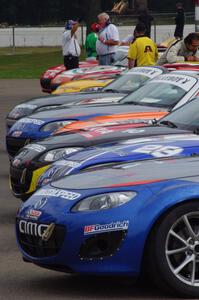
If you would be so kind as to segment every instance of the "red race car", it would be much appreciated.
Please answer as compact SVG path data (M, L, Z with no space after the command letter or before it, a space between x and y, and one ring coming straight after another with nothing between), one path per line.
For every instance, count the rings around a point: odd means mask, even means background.
M98 62L97 60L92 60L80 62L80 67L81 68L67 71L63 65L59 65L51 68L46 71L41 75L40 80L41 87L43 92L51 93L51 91L56 89L60 84L67 82L74 79L89 79L91 77L99 80L100 74L108 76L110 73L110 77L113 78L114 74L118 74L125 69L121 67L127 67L127 60L128 46L120 46L116 52L115 57L115 61L114 65L111 71L111 66L104 66L104 71L101 65L100 70L96 69ZM92 72L92 67L96 68ZM88 70L83 70L84 68L88 68Z
M51 85L51 80L57 76L59 74L67 70L63 64L61 65L55 66L50 68L41 74L40 80L40 84L43 92L51 93L51 88L50 83ZM86 61L80 62L80 68L90 67L91 66L95 66L98 64L97 60L92 60L90 61Z

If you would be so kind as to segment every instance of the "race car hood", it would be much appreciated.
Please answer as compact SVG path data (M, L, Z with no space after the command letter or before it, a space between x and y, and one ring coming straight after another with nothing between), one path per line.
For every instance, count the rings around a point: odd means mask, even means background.
M51 82L52 86L54 84L59 84L65 82L67 82L73 79L81 79L85 77L85 75L87 79L89 75L91 76L108 74L120 73L126 69L125 67L115 66L91 66L93 67L78 68L70 70L65 71L56 76Z
M114 161L123 158L141 159L147 159L155 157L163 157L179 155L189 155L189 153L199 153L199 137L194 134L180 134L178 135L164 135L156 137L147 137L143 138L131 139L119 142L115 147L106 143L106 146L99 146L98 149L90 149L86 150L70 155L70 161L75 161L83 163L92 160L97 163L103 161Z
M120 98L120 99L124 97L126 94L122 93L118 93L106 92L101 91L100 93L98 92L91 92L87 93L87 92L74 93L59 95L55 95L39 97L31 99L20 104L15 107L11 110L7 116L7 118L9 118L17 120L21 118L31 114L35 112L39 109L43 110L47 109L49 110L52 106L53 110L56 106L59 106L65 104L72 104L78 103L82 101L87 101L84 103L88 102L88 104L93 101L98 100L100 104L99 98L106 102L106 98L111 99L115 97L116 95L116 99Z
M104 147L99 147L96 149L89 149L72 154L64 159L55 162L39 177L39 186L67 175L75 174L86 168L90 168L95 169L99 167L99 165L106 164L114 164L119 162L147 160L148 159L166 157L175 157L184 156L199 155L199 137L195 135L183 135L174 136L164 135L160 137L149 137L131 140L127 140L123 142L119 142L116 146L111 146L108 144Z
M63 108L59 108L45 112L45 111L33 114L27 118L23 118L19 120L12 126L7 135L18 138L25 138L36 139L46 137L59 128L64 126L66 121L68 122L86 120L99 116L116 114L128 112L157 112L158 111L166 112L166 109L159 108L155 107L132 105L113 105L109 106L99 106L98 108L94 107L82 107L80 112L79 108L69 108L71 109ZM58 122L60 121L61 123L58 128L53 126L51 130L48 129L42 130L42 127L46 126L49 123ZM151 119L154 119L153 113L151 115Z
M95 146L108 143L113 145L118 143L118 141L130 139L132 143L133 139L142 138L148 138L151 136L172 135L177 138L177 136L183 134L187 135L191 134L191 132L163 126L151 126L139 128L133 128L131 124L123 126L113 126L111 131L109 128L108 132L104 131L100 131L98 127L96 130L92 130L89 132L84 132L84 131L76 133L64 135L60 135L46 138L37 142L31 143L22 148L19 152L15 157L17 160L18 165L34 164L34 160L38 160L41 156L51 150L61 148L76 147L87 148L85 147Z
M62 189L70 189L74 190L85 189L91 189L110 188L126 186L133 186L156 182L163 181L178 179L188 179L186 178L197 176L197 181L199 180L198 175L199 157L190 157L192 158L158 159L130 163L120 164L112 167L106 168L101 167L97 170L93 170L70 176L66 177L57 181L51 183L51 188ZM41 194L41 190L35 193ZM150 173L149 170L153 170Z

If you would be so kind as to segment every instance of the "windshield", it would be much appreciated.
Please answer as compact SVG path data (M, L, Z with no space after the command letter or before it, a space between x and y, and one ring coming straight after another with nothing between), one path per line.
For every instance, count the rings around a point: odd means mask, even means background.
M151 81L136 91L127 96L120 101L120 103L129 103L146 106L157 107L164 107L170 109L172 109L176 104L187 92L187 91L180 87L176 85L170 83L154 82Z
M165 123L165 120L167 123L167 121L172 123L176 125L178 128L192 130L199 128L199 116L198 111L199 101L199 97L196 97L191 101L182 106L178 109L175 110L171 113L165 117L158 121L160 122L157 123L161 124L161 122Z
M123 47L125 48L118 49L115 54L114 57L114 61L113 65L118 66L122 66L127 67L128 65L128 61L127 57L128 49L127 47Z
M143 74L132 74L134 73L128 74L129 73L125 74L125 73L118 78L104 88L103 87L103 91L109 91L124 92L129 93L134 91L140 87L146 80L150 79L149 77Z

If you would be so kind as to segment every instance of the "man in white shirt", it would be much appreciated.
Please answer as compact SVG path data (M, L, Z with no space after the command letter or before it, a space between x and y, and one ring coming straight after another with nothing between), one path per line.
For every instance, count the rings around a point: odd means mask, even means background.
M67 70L68 70L80 67L79 66L79 58L81 51L78 41L77 42L76 32L79 26L79 23L75 21L71 20L68 20L65 26L65 30L62 36L62 47L64 59L64 64Z
M102 13L98 15L98 22L100 25L101 29L99 32L98 41L97 39L96 48L97 54L99 61L99 65L110 65L113 61L114 63L114 56L117 46L119 42L119 33L117 28L115 25L111 24L109 15L106 13Z

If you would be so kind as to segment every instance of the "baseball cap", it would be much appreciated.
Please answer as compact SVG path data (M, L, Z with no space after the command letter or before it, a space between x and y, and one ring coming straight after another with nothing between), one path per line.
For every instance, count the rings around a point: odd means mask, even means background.
M71 27L79 22L72 20L68 20L65 25L65 29L68 29L69 30L73 28Z
M91 30L94 32L99 32L100 28L100 25L97 23L92 23L91 26Z

